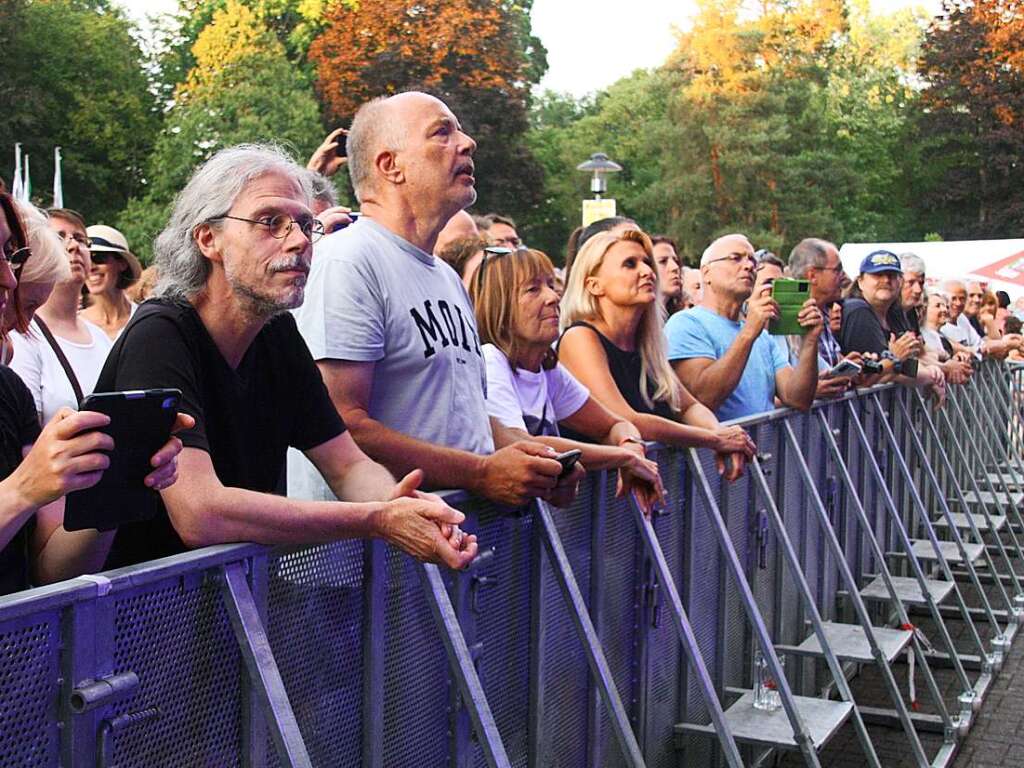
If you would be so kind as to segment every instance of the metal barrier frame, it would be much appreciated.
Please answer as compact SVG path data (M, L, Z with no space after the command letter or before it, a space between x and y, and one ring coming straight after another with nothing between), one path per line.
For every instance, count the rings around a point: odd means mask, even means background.
M777 683L792 743L809 766L821 765L804 701L836 693L847 708L869 765L880 765L861 712L880 723L882 710L855 702L846 678L856 669L840 661L826 640L826 623L843 620L863 628L893 700L892 722L903 725L918 765L948 766L1018 627L1024 600L1013 562L1022 560L1024 521L1011 496L1024 480L1024 379L1019 370L988 364L970 387L953 393L942 433L918 393L878 387L814 406L808 415L781 410L738 421L757 432L762 453L734 487L712 477L710 453L656 448L672 506L648 519L632 499L615 500L607 472L593 474L571 510L552 510L542 501L510 514L455 491L446 497L467 513L466 527L481 534L482 555L463 573L416 563L379 542L345 542L317 547L272 550L251 544L215 547L0 598L0 653L10 673L0 677L0 694L18 700L17 721L0 722L0 759L23 765L107 766L216 764L258 766L434 764L503 766L586 765L665 766L758 764L771 747L737 740L730 702L751 687L750 655L759 646ZM881 613L868 611L855 587L879 572L895 598L886 553L895 545L924 590L925 572L909 550L911 529L923 530L939 552L933 514L950 523L946 534L963 549L947 498L968 511L965 487L981 499L982 482L992 495L980 512L992 530L993 511L1007 516L1007 535L985 538L972 519L969 534L984 547L984 574L966 562L956 571L940 557L936 569L954 585L957 609L928 604L947 651L926 653L914 634L910 646L936 702L945 746L930 761L915 731L931 727L923 716L908 713L874 636ZM952 430L986 402L994 406L982 423L1002 438L984 446L959 441ZM957 716L943 702L928 665L939 660L954 668L962 689ZM827 679L812 665L779 662L806 635L805 622L820 642ZM944 621L964 620L976 657L954 647ZM342 665L339 683L319 689L316 666L327 658ZM960 593L961 582L980 592L983 608L968 609ZM972 618L991 623L995 642L985 650ZM982 587L989 578L1006 609L993 609ZM909 625L908 614L897 600L890 620ZM35 739L24 740L25 723L33 723Z

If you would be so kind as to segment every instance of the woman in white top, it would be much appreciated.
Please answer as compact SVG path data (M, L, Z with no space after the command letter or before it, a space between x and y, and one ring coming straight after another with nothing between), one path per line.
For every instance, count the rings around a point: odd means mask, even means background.
M66 359L82 396L92 392L113 343L100 328L79 316L78 310L82 288L90 269L89 243L84 222L79 214L66 209L54 209L49 212L49 225L63 241L71 276L54 284L50 297L36 310L36 316L25 332L10 334L14 353L11 366L28 387L33 396L41 423L46 423L64 406L77 410L80 400L75 385L47 337L48 331Z
M619 468L618 494L634 491L645 513L664 496L657 465L645 457L643 441L637 429L629 422L614 415L596 400L557 360L552 347L559 330L559 296L555 289L555 269L546 255L536 250L521 250L504 253L486 253L469 284L487 369L487 406L489 414L506 427L562 451L580 449L582 462L588 469ZM583 443L560 437L559 423L602 444Z
M130 251L127 240L120 231L106 225L93 225L86 229L90 242L91 269L86 280L87 295L81 316L101 328L112 341L116 340L133 315L138 305L129 299L126 290L137 282L142 271L139 261Z

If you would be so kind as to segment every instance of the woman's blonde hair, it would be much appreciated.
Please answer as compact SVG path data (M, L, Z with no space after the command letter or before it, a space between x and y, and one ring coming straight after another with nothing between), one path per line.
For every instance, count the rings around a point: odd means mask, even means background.
M16 201L15 205L24 223L31 254L18 275L19 283L56 283L68 280L70 276L70 266L62 241L50 225L47 216L35 206Z
M469 293L474 305L480 342L492 344L506 356L513 371L518 367L517 363L521 350L514 331L518 322L518 297L520 289L524 284L538 277L554 277L554 266L547 255L537 250L517 250L507 254L486 252L471 281ZM552 349L542 364L545 369L553 368L558 361Z
M599 270L608 251L616 244L623 241L637 243L643 248L648 265L652 268L656 297L658 293L657 271L654 266L652 244L647 235L640 231L630 230L617 235L605 232L588 239L577 254L567 282L561 304L561 327L563 331L576 321L591 321L602 317L597 298L586 289L586 281ZM641 357L640 392L646 404L652 408L655 401L666 401L675 411L680 407L682 387L668 361L663 331L664 309L660 301L652 301L645 311L637 330L636 346ZM648 383L655 385L653 398L648 396Z

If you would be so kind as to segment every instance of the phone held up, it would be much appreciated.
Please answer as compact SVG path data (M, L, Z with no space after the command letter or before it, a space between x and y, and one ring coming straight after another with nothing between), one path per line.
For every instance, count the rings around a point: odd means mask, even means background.
M779 306L779 317L769 323L768 333L772 335L804 335L808 330L800 325L797 318L804 304L810 297L809 284L807 280L797 280L780 278L773 281L771 288L771 295Z

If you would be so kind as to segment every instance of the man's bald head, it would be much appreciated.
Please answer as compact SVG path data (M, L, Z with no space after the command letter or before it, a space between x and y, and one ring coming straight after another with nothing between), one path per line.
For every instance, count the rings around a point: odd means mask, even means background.
M434 250L436 256L449 244L456 240L468 238L478 238L480 234L474 217L463 209L451 217L448 222L438 235Z
M713 241L704 251L700 262L701 268L718 259L727 257L734 253L747 253L752 256L755 251L747 236L740 234L726 234Z
M363 104L356 113L349 128L346 143L349 174L357 199L362 200L362 193L373 186L374 180L373 168L376 157L383 151L400 151L404 146L411 115L425 103L433 102L439 104L444 104L434 97L421 92L410 91L387 97L380 97Z

